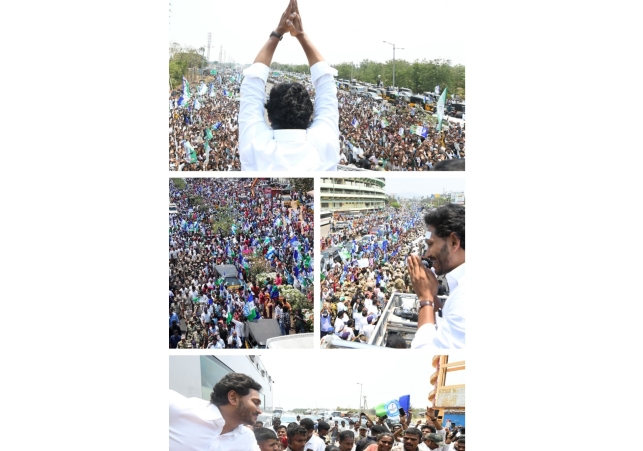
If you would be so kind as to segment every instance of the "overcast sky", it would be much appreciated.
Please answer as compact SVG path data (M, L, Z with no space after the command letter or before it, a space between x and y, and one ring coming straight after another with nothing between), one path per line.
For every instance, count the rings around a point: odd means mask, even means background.
M385 177L386 183L384 190L388 194L395 194L403 197L424 196L432 194L441 194L445 191L465 192L465 182L464 178L436 178L427 176L426 178L419 179L415 179L392 177Z
M332 64L353 61L357 63L365 59L382 62L392 59L393 47L381 41L388 41L405 50L396 50L396 59L414 60L450 59L453 64L465 64L465 57L463 20L465 8L463 2L438 2L434 0L400 0L390 3L355 0L351 1L329 0L322 1L299 0L299 8L304 29L325 59ZM241 0L225 2L220 0L171 0L169 23L169 41L196 48L207 45L208 32L212 33L211 61L218 60L220 45L238 63L251 63L278 23L282 13L288 5L288 0ZM280 41L272 62L300 64L307 63L304 52L296 39L288 34Z
M324 408L333 409L338 406L358 409L360 397L360 381L363 385L362 394L367 396L367 404L369 408L402 396L409 394L412 407L425 409L428 404L427 396L434 387L430 386L429 378L435 371L431 364L432 355L410 351L379 352L340 350L321 350L315 352L311 360L303 366L297 362L297 369L293 370L292 361L283 353L262 353L261 359L271 377L275 380L273 400L275 406L280 406L287 410L298 408L320 409ZM449 373L448 385L464 384L464 371ZM464 361L464 353L452 353L449 362ZM358 362L360 370L356 371L350 366L345 365L350 362ZM393 359L390 355L406 356ZM410 365L408 371L403 368Z

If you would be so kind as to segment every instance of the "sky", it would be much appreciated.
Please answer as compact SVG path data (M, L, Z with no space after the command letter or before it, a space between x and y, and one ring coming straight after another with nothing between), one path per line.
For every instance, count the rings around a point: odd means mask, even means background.
M332 64L352 61L357 64L364 59L383 62L393 58L393 46L382 42L387 41L396 45L396 59L414 60L450 59L453 64L465 64L464 31L464 2L438 2L434 0L399 0L390 4L359 0L327 0L323 1L299 0L299 9L304 29L325 60ZM218 60L220 46L238 63L252 63L257 54L279 22L281 15L288 5L288 0L237 0L231 3L219 0L169 0L169 41L196 48L207 45L208 32L212 33L210 61ZM297 40L287 34L279 44L272 62L291 64L307 64L306 57Z
M389 351L405 354L405 358L389 359L383 351L321 350L316 352L314 357L306 366L299 365L295 372L290 365L285 364L288 360L284 353L262 353L261 359L267 371L275 381L273 396L274 405L289 410L296 408L333 409L339 406L358 409L360 397L360 381L363 385L361 394L367 396L367 404L369 408L402 396L409 394L412 407L424 410L428 404L427 396L434 387L430 386L429 378L435 371L431 364L432 356L425 353L417 353L413 351ZM449 373L447 380L448 385L464 384L464 371ZM451 353L449 362L465 361L465 353ZM357 361L361 370L356 371L347 363ZM367 365L370 359L373 365Z
M387 194L395 194L403 197L424 196L432 194L440 194L447 191L465 192L465 178L439 178L427 177L414 181L407 178L385 177L386 183L384 189Z

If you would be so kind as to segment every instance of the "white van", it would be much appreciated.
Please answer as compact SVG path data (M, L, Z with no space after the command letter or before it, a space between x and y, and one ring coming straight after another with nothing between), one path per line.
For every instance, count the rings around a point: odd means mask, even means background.
M170 203L169 206L169 214L172 215L178 214L178 209L176 204L174 203Z
M352 94L356 95L362 93L367 92L367 88L363 86L357 85L351 85L350 88L349 92Z

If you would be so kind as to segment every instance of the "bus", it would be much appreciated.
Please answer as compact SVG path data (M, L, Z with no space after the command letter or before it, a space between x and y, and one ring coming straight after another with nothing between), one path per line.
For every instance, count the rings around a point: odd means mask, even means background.
M330 211L321 211L320 214L320 222L321 226L322 226L330 224L330 223L332 216L332 212Z

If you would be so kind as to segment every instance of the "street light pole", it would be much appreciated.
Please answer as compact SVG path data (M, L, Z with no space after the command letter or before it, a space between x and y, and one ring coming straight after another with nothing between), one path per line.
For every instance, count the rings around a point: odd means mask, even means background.
M360 417L361 419L362 403L362 383L358 383L356 384L360 385L360 402L359 400Z
M395 54L396 46L394 43L386 42L388 41L383 41L383 42L393 46L393 75L392 77L393 87L395 87ZM402 50L405 48L397 48Z

